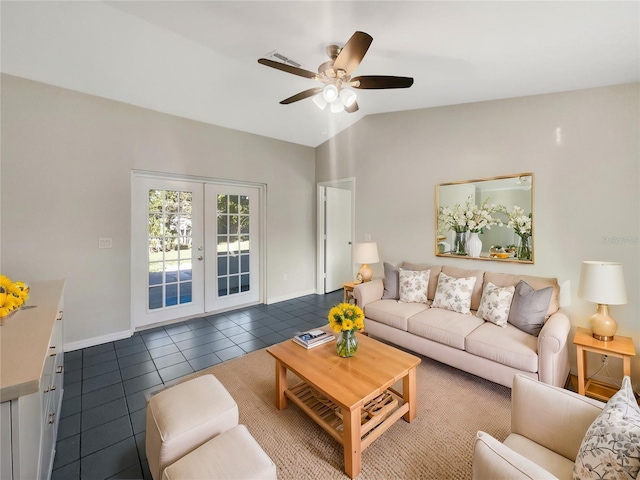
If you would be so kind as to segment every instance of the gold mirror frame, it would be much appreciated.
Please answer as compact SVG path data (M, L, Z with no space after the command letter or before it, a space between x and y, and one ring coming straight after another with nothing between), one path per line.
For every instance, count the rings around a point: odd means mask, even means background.
M485 260L534 264L534 225L535 221L534 208L534 175L531 171L523 173L472 180L445 183L436 185L435 198L435 255L440 257L463 258L474 260ZM455 208L457 204L461 210L466 210L466 204L471 195L471 206L475 205L479 207L484 203L504 206L507 212L513 213L514 207L520 207L531 220L530 237L523 245L528 246L530 255L527 260L526 249L519 250L517 246L523 242L513 229L507 226L509 218L507 214L502 212L494 212L491 216L502 221L503 225L494 225L483 229L477 236L482 242L482 250L478 258L453 252L456 241L456 232L439 220L441 207ZM498 257L504 257L506 252L509 256L505 258ZM523 253L519 259L518 253Z

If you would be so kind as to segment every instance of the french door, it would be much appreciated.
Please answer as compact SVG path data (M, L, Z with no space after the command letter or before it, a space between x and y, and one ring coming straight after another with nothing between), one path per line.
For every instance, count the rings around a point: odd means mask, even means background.
M194 315L227 309L258 302L260 298L260 187L218 184L134 175L132 193L132 321L134 328Z

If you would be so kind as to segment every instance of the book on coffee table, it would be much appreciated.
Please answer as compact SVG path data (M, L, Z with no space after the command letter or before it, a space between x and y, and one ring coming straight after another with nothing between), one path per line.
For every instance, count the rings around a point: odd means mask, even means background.
M302 346L308 349L321 345L335 339L335 336L326 332L322 330L317 329L306 331L294 336L293 341Z

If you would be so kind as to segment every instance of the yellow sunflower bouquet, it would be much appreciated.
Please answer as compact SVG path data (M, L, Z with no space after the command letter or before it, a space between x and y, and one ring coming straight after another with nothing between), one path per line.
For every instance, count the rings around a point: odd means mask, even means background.
M364 330L364 313L360 307L347 303L341 303L330 309L328 316L329 324L334 331L338 333L345 331Z
M0 318L5 318L19 309L28 299L29 287L24 282L18 281L14 282L4 275L0 275Z

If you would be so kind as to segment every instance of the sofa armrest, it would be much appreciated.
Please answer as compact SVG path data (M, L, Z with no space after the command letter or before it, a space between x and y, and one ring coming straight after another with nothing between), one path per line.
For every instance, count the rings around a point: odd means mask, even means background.
M571 325L569 319L563 312L559 310L548 318L538 336L538 374L539 380L545 383L559 387L563 387L567 379L570 370L569 357L569 347L568 342Z
M383 279L375 279L368 282L364 282L355 286L354 291L354 296L356 303L360 308L364 309L366 305L375 301L380 300L384 292Z
M545 447L574 462L584 436L590 425L601 412L605 404L570 391L543 383L526 376L519 374L514 376L512 391L511 431Z
M479 431L475 440L472 467L472 475L474 480L511 480L524 479L529 480L556 479L556 477L546 470L520 454L512 450L485 432Z

